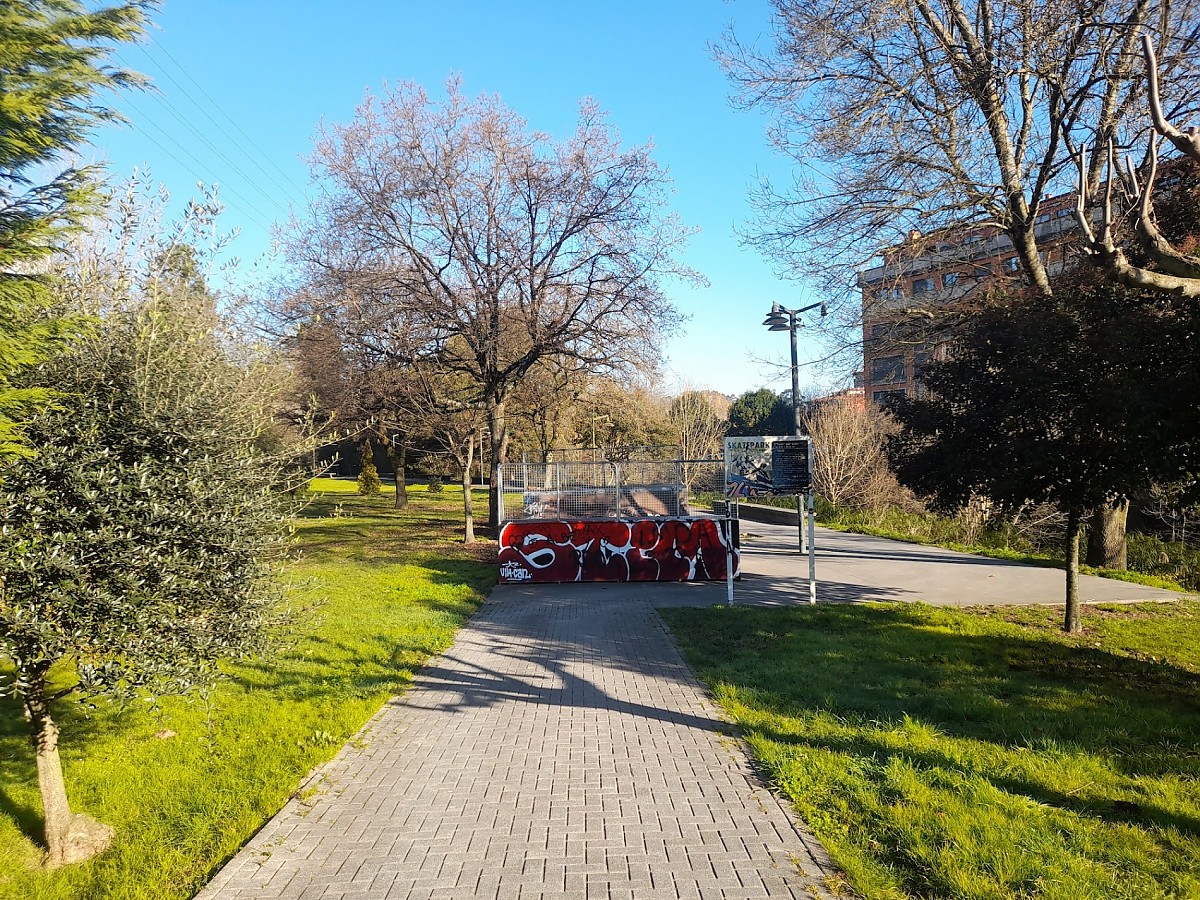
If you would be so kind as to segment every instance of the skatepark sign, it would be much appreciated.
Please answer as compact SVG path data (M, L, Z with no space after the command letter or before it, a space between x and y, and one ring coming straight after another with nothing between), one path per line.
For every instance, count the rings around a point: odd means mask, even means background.
M811 454L811 439L807 436L744 436L725 438L725 490L727 498L743 497L747 499L774 494L796 494L808 491L812 481Z

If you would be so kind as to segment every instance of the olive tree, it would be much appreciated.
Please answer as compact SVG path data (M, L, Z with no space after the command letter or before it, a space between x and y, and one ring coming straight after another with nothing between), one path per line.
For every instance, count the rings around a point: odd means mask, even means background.
M58 401L27 420L26 435L31 454L3 459L0 470L0 652L13 666L0 688L22 702L34 748L43 803L48 866L78 861L102 850L112 838L111 829L71 810L59 761L55 707L66 698L183 692L215 676L218 659L259 651L280 612L275 566L284 551L289 501L283 474L289 454L279 450L271 404L271 367L231 355L211 322L167 292L106 313L84 337L46 361L23 383L56 386Z

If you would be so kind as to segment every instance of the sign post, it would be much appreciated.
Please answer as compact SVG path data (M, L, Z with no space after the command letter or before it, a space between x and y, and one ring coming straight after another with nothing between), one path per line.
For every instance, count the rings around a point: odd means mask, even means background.
M815 537L815 496L812 490L812 449L810 436L751 436L726 438L725 453L726 479L725 492L729 503L741 498L752 499L760 495L791 494L797 496L797 521L800 551L802 555L807 549L809 567L809 603L816 604ZM805 515L808 519L805 533Z
M809 566L809 605L815 605L816 601L815 545L815 512L814 505L815 492L810 488L808 495L808 544Z
M796 496L799 549L802 555L806 550L804 519L804 497L811 485L812 478L811 469L810 440L806 435L790 438L776 438L771 444L771 477L773 490L779 493L792 493Z

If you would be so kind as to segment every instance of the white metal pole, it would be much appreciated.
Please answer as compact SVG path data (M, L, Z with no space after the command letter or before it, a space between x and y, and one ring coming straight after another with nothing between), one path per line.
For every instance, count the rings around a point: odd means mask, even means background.
M815 544L815 510L814 499L815 493L810 489L808 493L808 544L809 566L809 604L816 604Z
M735 605L734 586L734 561L733 538L733 519L730 513L730 505L727 501L726 509L725 534L727 565L727 601L730 606Z

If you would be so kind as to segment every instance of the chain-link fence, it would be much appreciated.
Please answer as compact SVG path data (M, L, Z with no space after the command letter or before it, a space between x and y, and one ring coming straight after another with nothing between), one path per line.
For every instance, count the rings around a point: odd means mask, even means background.
M679 445L658 445L630 446L613 445L609 446L584 448L558 448L548 451L546 461L561 463L584 462L609 462L621 464L648 461L673 462L679 459L682 451Z
M537 463L509 463L500 468L503 521L534 519L616 519L691 516L685 479L686 461L644 458L618 461L608 460Z

